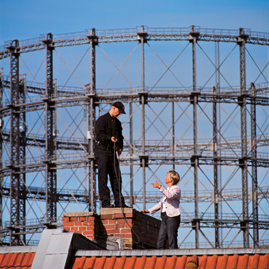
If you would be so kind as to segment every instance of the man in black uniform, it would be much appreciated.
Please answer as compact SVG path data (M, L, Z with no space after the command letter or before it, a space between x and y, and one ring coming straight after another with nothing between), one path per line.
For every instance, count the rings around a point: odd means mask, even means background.
M108 181L108 174L109 176L111 185L114 196L114 201L115 207L126 207L121 191L121 186L122 182L118 159L116 154L121 155L123 147L123 139L121 122L116 118L122 114L126 114L124 110L124 105L120 102L114 102L109 112L99 117L95 125L96 142L94 151L97 162L98 168L98 180L99 196L102 203L102 208L108 208L113 207L110 203L110 191L107 185Z

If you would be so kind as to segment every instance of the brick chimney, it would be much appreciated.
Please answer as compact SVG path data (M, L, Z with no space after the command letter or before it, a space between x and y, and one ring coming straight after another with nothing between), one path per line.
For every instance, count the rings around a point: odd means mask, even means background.
M113 238L121 238L123 242L123 249L155 249L156 247L158 234L160 226L160 221L148 215L139 212L132 208L104 208L100 210L100 215L92 212L80 212L64 213L62 218L63 222L63 228L68 231L72 232L76 232L81 234L89 239L94 241L101 245L108 240L113 240Z

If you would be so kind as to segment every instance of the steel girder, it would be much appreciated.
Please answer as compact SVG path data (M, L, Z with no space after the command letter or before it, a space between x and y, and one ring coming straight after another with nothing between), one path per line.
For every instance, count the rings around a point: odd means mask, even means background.
M199 94L198 98L199 102L213 102L222 103L241 104L243 98L246 98L246 104L252 104L254 96L253 91L249 89L247 93L241 94L239 89L232 89L221 88L218 93L213 92L212 88L207 88L205 89L199 89ZM120 98L125 102L129 103L134 102L141 103L141 88L132 88L130 89L117 89L117 92L111 89L105 94L102 90L96 89L95 92L95 104L97 105L106 103L110 103ZM154 90L146 93L147 102L162 102L166 101L183 102L189 102L192 95L192 89L188 89L190 92L184 92L184 89L178 88L167 88L165 92L154 92ZM52 98L52 101L55 103L55 107L66 106L70 105L71 106L77 105L76 102L83 102L88 95L84 89L71 87L67 90L67 86L64 87L64 90L61 90L61 86L58 86L57 94L57 98ZM255 101L256 105L260 105L269 106L269 97L266 96L269 92L269 82L261 85L257 84L255 86ZM26 100L29 109L26 111L30 111L32 106L33 106L32 110L40 109L44 109L43 105L44 101L39 99L39 101L34 101ZM38 94L42 96L44 91L35 89L26 82L27 92ZM7 79L3 79L3 88L10 88L10 83ZM9 109L6 108L2 108L1 113ZM24 106L24 104L18 104L18 106ZM102 99L102 102L98 101Z
M221 166L217 165L219 159L218 152L218 148L219 134L218 125L219 119L217 103L213 101L213 145L214 171L214 206L215 218L216 220L220 219L219 212L219 199L220 195L219 194L220 184L219 179L220 175L219 173L220 167ZM215 226L215 247L218 248L220 247L220 235L219 222L216 221ZM218 90L216 87L214 90L216 93Z
M89 144L89 148L88 152L89 156L89 187L90 185L89 193L90 197L89 198L90 203L89 204L89 208L91 212L96 212L96 172L94 156L94 150L95 132L94 128L95 124L95 109L96 103L95 105L96 83L96 59L95 48L98 43L98 39L95 34L95 30L96 29L92 28L89 36L88 37L90 41L90 47L91 53L90 57L91 77L90 86L88 94L88 101L89 99L88 108L88 120L89 118L88 127L88 133L91 135L88 138Z
M24 103L25 97L24 87L21 87L19 77L19 53L18 51L19 43L18 39L11 42L9 49L10 53L10 103L10 162L9 166L10 174L10 245L22 245L25 241L25 235L20 234L20 229L17 231L11 227L24 225L25 217L25 202L26 204L25 195L25 175L20 173L21 167L25 162L25 123L25 113L20 111L18 104Z
M51 98L56 94L54 94L53 79L53 49L54 51L53 42L53 35L49 33L46 36L46 38L43 42L45 46L46 52L46 92L44 100L45 106L45 159L44 161L45 165L45 169L46 177L45 175L46 185L46 223L52 223L57 217L57 195L56 191L57 185L56 176L55 165L53 161L56 157L56 141L54 132L56 132L55 112L54 103Z
M197 155L187 156L179 155L181 156L174 155L174 157L164 155L162 156L152 156L146 160L147 165L155 165L159 164L166 165L184 165L193 166L196 159L199 165L209 165L232 166L241 166L243 159L236 157L221 157L214 161L212 156L203 156ZM82 168L88 166L84 163L88 161L88 157L84 155L77 154L77 156L71 155L67 155L66 158L58 158L58 160L53 161L54 169L52 166L51 170L70 168ZM21 166L21 174L33 172L43 171L45 167L44 158L35 158L31 160L28 160L26 164ZM122 156L120 162L124 165L129 165L134 164L142 166L142 158L135 157L131 158ZM256 161L257 166L267 168L269 167L269 160L257 158L258 159L247 158L247 164L250 168L253 164L253 161ZM8 167L6 167L1 170L1 174L6 177L9 173Z
M197 40L199 37L199 32L196 31L195 26L193 26L192 31L190 35L190 40L189 40L192 44L192 75L193 91L191 94L190 101L193 106L193 147L194 145L193 151L193 155L191 158L192 165L194 170L194 181L195 203L195 215L192 221L193 223L193 228L195 231L195 244L196 248L199 248L199 240L200 224L200 220L198 217L198 167L198 163L197 140L197 109L198 97L199 93L197 91L196 93L197 88L196 83L197 83L196 79L196 46Z
M221 136L219 135L220 129L219 131L219 126L221 126L220 104L216 103L216 98L214 98L213 105L213 113L212 111L213 117L213 154L216 161L219 162L219 156L221 156L220 145L220 140ZM221 219L220 200L221 194L220 196L220 191L222 187L221 178L221 166L214 164L214 203L215 219ZM218 94L220 90L220 46L219 42L215 42L215 67L216 71L215 76L215 82L216 87L213 87L213 93ZM221 247L221 231L217 220L215 223L215 248Z
M147 43L147 38L148 38L147 34L144 29L143 25L138 33L139 41L141 44L141 93L139 93L140 100L142 111L142 120L141 118L142 126L142 146L141 150L142 150L141 154L139 157L141 162L142 170L142 174L143 180L142 178L143 194L143 209L146 209L146 205L145 201L146 195L146 168L148 165L148 157L145 153L145 106L147 102L147 94L145 91L145 61L144 44Z
M72 197L73 192L75 198L79 201L83 203L89 203L89 198L88 194L83 191L70 190L72 194L68 191L64 190L57 189L58 199L60 201L69 201ZM242 194L240 189L234 189L232 190L227 190L221 194L222 195L218 198L218 202L229 201L242 201ZM46 197L46 189L38 187L27 187L31 193L26 193L26 199L31 200L35 199L44 201ZM203 193L199 192L198 199L199 203L204 202L208 202L212 201L215 202L215 197L214 192L207 193ZM162 197L161 193L146 192L146 203L152 202L157 203ZM193 192L183 191L181 197L181 203L189 203L195 201L195 197ZM262 188L257 188L256 196L257 196L256 201L261 200L264 198L269 199L269 190L265 187ZM2 188L2 196L9 197L10 195L10 185L5 184ZM139 195L133 192L133 198L136 202L140 201L142 203L143 199L143 195ZM130 193L126 193L125 198L127 202L132 199L131 192ZM250 189L248 193L249 199L250 201L252 198L252 189ZM251 222L255 223L255 219ZM198 214L201 215L201 213Z
M3 118L1 113L0 116L0 169L4 168L3 167L3 129L2 131L3 125ZM0 218L0 229L4 228L3 227L3 221L2 217L3 209L3 177L1 172L0 179ZM3 105L3 75L1 71L0 73L0 109L2 109ZM0 244L2 244L2 236L0 236Z
M188 41L193 27L177 28L152 28L143 26L147 35L147 40L154 41ZM141 31L141 26L136 29L102 30L96 31L96 35L99 43L123 42L138 41L140 40L139 34ZM212 29L196 27L196 31L199 32L199 40L203 41L226 42L231 42L236 43L240 34L240 30ZM88 44L89 40L88 38L90 30L85 30L84 32L80 32L68 34L55 35L53 43L54 47L61 47L79 45ZM45 49L44 41L47 37L41 34L40 37L21 41L20 48L20 53L25 53L33 51ZM265 45L269 45L269 37L268 33L257 32L246 29L245 31L248 35L245 42L252 44ZM0 48L0 60L11 56L6 44Z
M243 243L245 248L249 248L249 240L248 207L248 180L247 157L247 130L246 107L246 101L245 97L246 91L246 70L245 47L245 39L249 36L245 34L244 29L240 29L240 34L238 40L240 51L239 56L240 54L240 91L242 98L240 105L241 123L241 158L242 180L242 209L243 219L244 225L242 226L243 232Z
M258 189L258 185L257 164L257 134L256 109L255 90L255 86L256 85L252 84L253 93L254 97L253 103L251 106L251 156L253 160L252 167L252 198L253 220L253 243L255 248L259 246L259 240L258 219L258 199L257 195Z

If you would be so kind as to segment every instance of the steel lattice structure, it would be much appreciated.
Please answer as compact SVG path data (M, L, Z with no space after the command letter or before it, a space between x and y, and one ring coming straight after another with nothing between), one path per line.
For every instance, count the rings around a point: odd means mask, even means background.
M127 119L123 121L125 141L124 151L120 159L126 202L137 209L146 208L160 199L160 193L151 191L149 183L156 179L163 184L162 179L168 170L175 169L181 174L182 202L182 227L189 231L180 237L180 246L200 248L206 246L218 248L233 246L238 240L241 247L268 247L269 214L268 210L269 198L268 173L269 161L269 134L268 109L269 103L268 60L264 61L267 52L262 52L261 60L251 49L269 47L269 34L241 28L237 30L205 29L193 26L188 28L150 28L142 26L135 29L107 30L99 31L93 29L82 32L58 35L48 34L35 39L21 41L15 40L6 42L0 49L1 64L10 58L8 75L0 75L1 106L0 110L1 136L1 228L2 244L17 245L32 243L33 237L47 227L60 226L63 212L81 210L98 212L99 205L94 154L94 124L99 115L107 111L114 100L120 100L126 105ZM87 50L73 71L60 54L61 48L78 46ZM132 49L121 64L115 63L108 54L113 54L113 48L124 45ZM23 59L34 54L29 63L35 63L39 57L44 64L43 83L39 82L37 76L40 68L34 66L35 76ZM166 56L172 62L169 66L156 51L169 46L167 40L175 46L176 54ZM90 55L87 61L88 71L85 83L75 73L88 51ZM59 86L54 77L61 77L62 69L55 61L55 56L70 72L63 86ZM152 52L165 70L160 70L151 57L145 59ZM109 82L98 87L99 72ZM125 65L139 49L141 51L132 60L131 65L123 71ZM69 80L75 77L80 86L69 86ZM25 65L26 75L20 75L20 61ZM109 80L106 76L113 68L117 71ZM255 68L248 71L247 57ZM172 70L182 56L187 54L188 60L184 59ZM107 67L102 57L106 58L113 67ZM116 62L121 56L121 51L115 54ZM116 87L107 88L114 80ZM119 74L124 81L115 79ZM177 85L170 87L172 79ZM171 75L171 79L164 79L167 74ZM236 59L231 56L237 50ZM184 48L178 52L181 44ZM232 62L225 66L230 58ZM32 75L32 81L26 80Z

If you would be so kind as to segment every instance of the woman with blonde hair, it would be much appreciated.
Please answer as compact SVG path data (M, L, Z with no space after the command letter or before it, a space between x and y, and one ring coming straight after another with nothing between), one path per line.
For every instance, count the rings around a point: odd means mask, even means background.
M177 243L177 238L178 230L180 223L180 214L179 207L181 195L181 190L177 185L180 180L179 174L175 171L172 170L167 172L165 179L165 183L168 185L167 189L162 186L156 181L152 184L154 188L158 188L163 194L161 201L154 206L148 210L141 210L140 212L153 214L159 210L161 211L161 219L162 219L158 237L157 244L157 249L164 249L166 244L166 239L168 239L169 249L174 249L178 248Z

